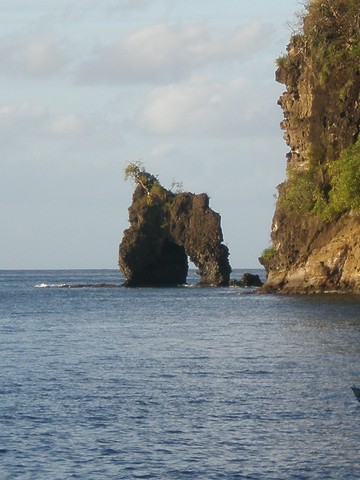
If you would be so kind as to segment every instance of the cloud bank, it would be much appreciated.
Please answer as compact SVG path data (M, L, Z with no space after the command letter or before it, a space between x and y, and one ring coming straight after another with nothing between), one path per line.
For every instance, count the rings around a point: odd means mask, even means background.
M0 74L19 77L42 77L53 76L62 70L65 64L65 59L60 38L54 34L43 34L41 35L26 37L3 37L0 45Z
M246 78L242 77L219 83L213 81L197 79L180 84L173 84L157 87L148 94L136 118L137 127L150 134L167 136L181 132L189 136L202 135L236 136L257 135L260 127L264 135L268 131L266 119L269 111L273 106L267 95L266 89L256 89Z
M151 83L156 82L165 83L177 81L187 78L195 71L213 64L221 64L238 61L245 56L260 50L266 43L271 33L270 28L259 22L254 22L248 25L236 27L229 35L221 34L201 25L173 26L165 24L151 25L140 29L110 45L95 48L92 58L82 65L80 75L81 81L85 83L103 83L118 84Z

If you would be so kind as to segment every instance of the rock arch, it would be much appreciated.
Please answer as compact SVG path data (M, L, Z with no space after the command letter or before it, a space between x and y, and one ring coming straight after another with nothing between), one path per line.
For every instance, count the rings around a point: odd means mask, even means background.
M231 269L228 258L229 252L227 246L223 244L223 236L221 226L221 217L209 207L209 197L205 194L180 193L175 194L157 185L150 193L146 192L142 186L138 185L134 192L132 204L129 209L129 215L130 227L125 231L119 249L119 267L125 278L125 286L164 286L177 285L186 283L188 268L188 257L197 266L201 285L225 286L229 284Z

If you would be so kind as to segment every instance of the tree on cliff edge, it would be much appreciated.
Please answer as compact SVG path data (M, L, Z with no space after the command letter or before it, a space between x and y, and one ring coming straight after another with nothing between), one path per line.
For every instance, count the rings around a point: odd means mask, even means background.
M132 162L128 164L125 168L124 172L125 176L125 180L132 179L136 184L141 186L145 191L148 196L150 196L151 189L156 185L160 185L157 177L151 174L146 171L141 161L135 161L137 162Z

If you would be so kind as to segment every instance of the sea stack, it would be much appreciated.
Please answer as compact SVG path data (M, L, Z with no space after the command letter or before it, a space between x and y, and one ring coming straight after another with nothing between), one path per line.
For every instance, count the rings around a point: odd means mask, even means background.
M220 215L209 208L209 196L204 193L198 195L186 192L175 193L164 188L155 177L144 170L140 165L132 164L129 175L135 180L136 186L129 212L130 227L125 231L119 249L119 267L125 278L125 286L168 286L185 284L188 271L188 258L197 266L201 285L214 286L229 286L231 269L228 258L229 250L223 243Z

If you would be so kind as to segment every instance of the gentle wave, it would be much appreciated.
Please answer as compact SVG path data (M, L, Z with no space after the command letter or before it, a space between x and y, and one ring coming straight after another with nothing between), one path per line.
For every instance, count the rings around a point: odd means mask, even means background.
M101 283L91 284L93 283L75 284L68 284L66 283L54 284L41 283L34 286L36 288L120 288L124 287L124 284ZM186 283L188 284L172 285L168 288L217 288L210 285L203 285L199 283ZM162 289L167 288L166 284L165 286L140 286L134 288L141 289L146 289L151 288ZM229 288L234 288L234 286L230 286ZM236 286L235 288L240 288Z
M124 285L116 284L101 283L97 284L54 284L40 283L42 284L37 284L36 283L35 288L120 288Z

